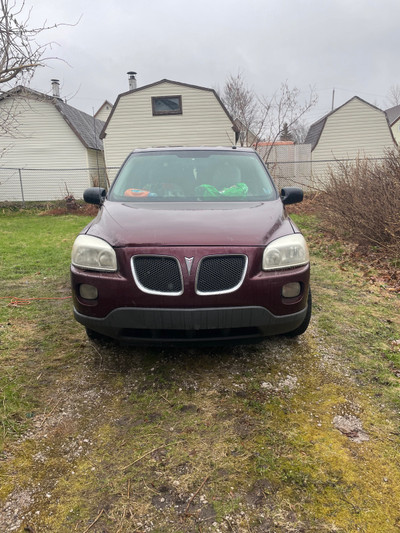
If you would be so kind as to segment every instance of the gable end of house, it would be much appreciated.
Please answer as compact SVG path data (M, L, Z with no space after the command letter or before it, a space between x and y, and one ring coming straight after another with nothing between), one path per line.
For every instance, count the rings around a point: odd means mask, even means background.
M232 125L232 129L235 133L239 133L239 129L235 122L229 113L226 107L219 96L214 89L195 85L182 82L174 81L167 79L163 79L156 82L139 87L119 94L100 133L100 139L105 139L107 128L121 99L129 95L150 89L151 88L155 88L164 84L169 84L184 88L189 88L207 92L213 94L219 104L225 113ZM153 96L157 96L155 92Z
M305 144L311 144L311 150L314 151L318 144L325 127L329 118L331 117L353 102L357 101L383 114L386 118L391 135L393 141L397 144L395 139L391 130L387 112L385 112L376 106L357 96L354 96L343 104L330 112L323 117L318 121L311 125L308 132L305 140Z

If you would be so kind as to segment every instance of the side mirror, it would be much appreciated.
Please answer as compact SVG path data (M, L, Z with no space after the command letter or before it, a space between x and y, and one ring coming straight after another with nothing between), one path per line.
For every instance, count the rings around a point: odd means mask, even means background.
M100 205L104 202L106 195L106 191L104 188L96 187L92 187L87 189L86 189L83 194L83 198L85 202L90 203L88 204Z
M287 205L301 202L303 199L303 191L301 188L293 187L286 187L281 190L281 199L284 205Z

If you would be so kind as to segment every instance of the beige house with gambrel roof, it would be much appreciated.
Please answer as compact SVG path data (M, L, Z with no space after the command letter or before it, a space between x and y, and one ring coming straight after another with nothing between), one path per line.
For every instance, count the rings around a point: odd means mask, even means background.
M82 197L84 189L95 183L105 183L105 167L102 142L98 136L105 123L67 104L57 96L51 96L20 86L0 95L0 119L4 123L8 116L8 123L0 138L0 201L18 201L22 199L29 201L62 199L68 193L78 198Z
M387 150L395 147L396 143L385 112L356 96L331 112L312 125L309 130L304 144L311 144L312 164L312 172L313 178L322 179L326 178L329 168L334 166L337 160L352 160L362 157L378 160L384 157Z
M119 95L116 101L100 136L103 140L107 167L119 168L130 152L136 148L175 146L231 146L237 143L237 128L216 92L212 89L164 79L155 83L134 89Z

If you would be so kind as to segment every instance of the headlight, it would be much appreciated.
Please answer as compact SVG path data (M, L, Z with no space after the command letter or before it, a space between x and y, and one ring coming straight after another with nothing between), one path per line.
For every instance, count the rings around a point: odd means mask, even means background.
M262 269L267 271L272 270L276 270L295 267L304 265L309 262L309 254L306 242L303 236L297 233L279 238L267 245L263 255Z
M71 259L73 265L82 269L89 270L111 272L115 272L117 269L117 263L115 251L107 242L99 238L87 235L79 235L75 241L72 250Z

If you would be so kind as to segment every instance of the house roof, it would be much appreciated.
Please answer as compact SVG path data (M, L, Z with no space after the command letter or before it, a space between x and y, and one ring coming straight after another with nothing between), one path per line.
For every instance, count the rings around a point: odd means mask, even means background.
M103 139L106 134L106 130L109 123L119 102L120 98L130 94L139 92L150 88L155 87L161 84L168 83L180 86L192 88L213 93L219 103L229 119L232 124L232 128L235 132L239 132L239 129L223 103L219 96L214 89L204 87L170 80L168 79L162 79L162 80L149 84L137 88L120 94L118 96L100 134L100 138Z
M107 100L104 101L104 102L99 108L94 115L96 117L102 110L104 108L107 106L110 106L108 107L112 108L113 104Z
M310 126L306 137L303 144L311 144L311 150L315 150L314 149L318 142L325 125L326 120L331 113L323 117L319 120Z
M99 135L103 127L104 122L94 118L88 114L73 107L65 103L59 98L42 93L23 86L18 86L0 95L0 101L6 98L12 97L14 95L20 95L25 97L38 99L47 101L55 107L85 147L90 149L103 150L103 145Z
M392 126L400 117L400 105L396 105L398 106L395 106L386 110L385 112L390 125Z
M323 130L325 126L326 122L328 118L353 100L357 100L383 113L385 113L382 110L366 101L357 96L355 96L348 100L342 105L328 113L316 122L310 126L304 144L311 144L311 150L313 151L318 143Z
M100 137L100 133L105 123L63 102L59 101L54 105L60 112L63 117L85 146L92 149L99 150L103 150L103 145Z

